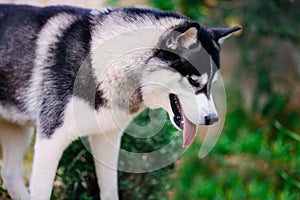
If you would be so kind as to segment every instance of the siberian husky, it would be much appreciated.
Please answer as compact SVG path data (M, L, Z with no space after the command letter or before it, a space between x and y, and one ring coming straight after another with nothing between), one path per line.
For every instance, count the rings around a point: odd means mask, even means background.
M183 130L183 146L190 146L194 140L197 125L209 125L217 121L218 117L211 94L211 85L216 78L220 65L219 55L221 41L240 28L239 26L228 28L207 28L177 13L139 8L115 8L99 10L92 10L66 6L36 7L24 5L0 5L0 134L3 151L3 165L0 174L12 199L49 199L58 163L65 148L75 139L82 136L89 136L92 150L95 158L96 171L101 192L101 200L118 200L117 175L118 148L123 131L134 116L145 108L163 107L167 112L174 126ZM30 183L30 192L26 189L22 175L23 157L34 131L36 127L36 135L32 173Z

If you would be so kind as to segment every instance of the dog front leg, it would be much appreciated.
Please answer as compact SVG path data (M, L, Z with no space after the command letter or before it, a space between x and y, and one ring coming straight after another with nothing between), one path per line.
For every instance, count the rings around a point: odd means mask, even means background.
M38 133L37 134L34 150L34 156L33 165L30 183L30 200L46 200L50 199L54 180L58 164L59 161L65 148L70 144L71 140L65 136L68 134L61 131L56 131L51 138L43 137Z
M98 135L94 135L90 137L91 148L93 153L99 187L100 187L100 192L101 200L118 200L118 187L117 174L118 158L120 146L120 142L122 133L110 133Z
M0 124L0 135L2 147L3 157L3 165L1 171L1 175L9 193L12 199L29 199L29 194L25 186L23 178L23 172L22 168L23 164L23 160L26 149L29 145L29 143L33 134L33 128L28 127L24 127L8 122L1 121Z

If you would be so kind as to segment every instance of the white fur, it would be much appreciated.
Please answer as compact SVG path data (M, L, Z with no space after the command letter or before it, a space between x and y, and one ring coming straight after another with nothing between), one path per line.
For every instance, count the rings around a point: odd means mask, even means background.
M106 200L118 200L118 192L117 171L118 157L120 148L120 144L122 132L116 132L109 132L106 134L98 135L94 135L90 137L90 141L96 167L96 171L99 185L102 190L100 194L101 195L101 199Z
M0 104L0 121L2 117L4 119L5 119L9 121L17 123L23 125L30 124L34 124L35 122L35 120L28 117L29 116L25 114L16 109L15 107L9 106L6 105L5 107Z
M168 44L167 42L167 47L174 50L179 46L186 47L184 48L189 48L189 46L197 42L197 32L198 32L196 28L194 27L192 27L185 32L181 34L175 38L171 38L171 42L170 40Z
M91 135L92 140L91 144L94 155L97 168L98 180L102 190L101 195L102 199L113 200L117 199L117 175L116 171L117 165L119 145L122 131L129 124L129 116L122 116L122 111L115 114L110 110L104 108L101 112L97 112L91 108L87 103L80 99L74 97L70 103L69 103L65 113L64 125L55 132L51 140L37 136L35 148L35 155L31 183L31 199L49 199L58 162L61 155L65 147L72 141L80 136ZM110 145L110 140L113 144L113 146ZM107 137L111 139L107 142ZM49 149L54 152L49 153ZM43 173L43 177L39 176ZM109 133L104 135L103 133Z
M219 72L215 73L213 78L212 81L212 82L216 82L219 78Z
M151 70L150 66L148 70L145 70L143 77L143 84L142 90L143 92L144 102L147 107L154 108L161 107L168 111L171 120L173 123L173 112L170 105L169 98L169 94L173 93L177 95L181 104L184 113L187 117L192 123L201 125L205 125L205 116L212 114L215 114L217 117L217 113L212 97L208 98L203 94L201 93L197 95L195 93L197 89L190 85L185 77L182 77L178 72L167 69L162 66L160 70L154 71ZM206 73L196 79L202 83L207 83L208 77ZM148 62L153 65L159 65L158 61L153 59ZM195 108L198 110L195 113ZM192 78L196 78L195 76ZM212 71L212 65L211 68Z
M90 14L95 17L98 17L99 15L107 13L109 10L109 8L105 8L101 9L94 9L90 11Z
M183 21L178 19L164 18L160 20L154 20L147 16L142 20L131 23L124 20L121 12L114 12L107 16L104 21L97 25L92 34L92 65L104 96L108 101L106 106L97 111L86 102L76 97L72 97L65 110L62 126L56 129L50 139L42 136L39 129L39 122L37 121L37 133L32 173L30 183L30 198L39 200L50 199L55 174L59 160L64 150L71 142L79 137L89 135L91 140L91 146L94 156L98 181L101 188L101 200L118 200L117 175L118 151L123 130L126 128L133 116L137 115L139 111L145 107L155 108L162 107L167 110L172 120L173 113L169 101L169 93L177 94L184 112L191 122L198 124L204 124L204 116L216 112L213 104L212 97L209 99L202 94L195 96L196 88L190 85L186 77L182 77L179 73L171 69L161 61L150 59L146 67L143 66L151 54L153 49L164 33L174 26ZM37 45L35 67L28 92L27 109L30 114L30 119L37 119L40 107L41 89L41 83L43 76L43 68L51 63L45 57L50 54L51 45L58 41L64 32L77 18L70 14L60 14L49 20L40 33ZM28 194L20 176L21 162L27 142L11 151L6 158L15 155L16 160L5 161L3 171L4 177L11 176L10 166L17 165L12 169L18 172L13 179L4 178L10 193L17 198L28 199ZM129 99L137 87L141 87L143 102L135 113L128 113L128 105ZM208 75L205 74L197 79L203 84L208 83ZM15 115L12 120L21 121L22 117L14 110ZM107 12L107 10L99 11L93 9L92 14L96 16L100 12ZM6 132L13 134L17 132L12 128L8 128ZM1 112L8 116L9 109L4 110L0 107ZM3 136L4 142L12 140ZM28 141L29 136L23 137L24 141ZM9 147L4 147L4 151L8 151ZM20 128L20 133L26 130Z
M55 133L51 139L41 137L38 130L34 149L35 150L32 171L30 182L30 199L35 200L45 200L50 199L55 174L59 160L64 150L70 143L74 138L70 137L72 133L65 131L65 126L55 131Z
M3 165L1 171L1 176L4 182L9 193L13 199L29 199L29 194L25 186L23 179L23 170L22 172L23 158L27 147L28 147L31 137L33 133L33 128L26 126L21 126L17 124L0 119L0 138L2 147L3 157Z
M51 65L47 59L50 53L51 44L52 45L58 42L64 31L76 20L76 16L69 14L63 13L55 16L49 19L40 32L36 44L37 45L36 52L36 56L34 62L34 66L31 80L29 80L31 84L27 92L27 109L31 119L37 119L39 111L41 99L41 84L43 79L43 75L45 66Z
M105 77L108 73L107 68L115 67L119 71L123 71L119 69L126 67L126 63L132 63L132 57L138 57L131 54L149 54L164 33L170 28L182 22L183 21L178 19L164 18L158 21L159 20L154 20L146 16L144 19L135 23L130 23L124 20L120 13L116 12L111 14L92 32L92 59L93 67L96 71L96 77L102 77L105 70ZM116 59L122 59L121 65L111 64L117 61ZM124 55L129 54L129 52L131 57L125 58ZM134 69L139 69L137 65Z
M199 82L200 85L204 85L207 84L208 80L209 81L207 73L205 73L200 76L192 75L191 78L195 81Z
M222 38L218 39L218 43L221 44L223 44L226 39L232 36L232 34L229 34L224 37L220 37Z
M91 145L94 155L94 159L97 167L96 170L98 177L98 181L101 188L101 197L105 200L117 200L117 165L120 140L123 131L130 121L130 116L117 111L115 113L108 109L102 109L100 113L93 109L85 102L79 98L73 97L67 107L65 112L64 123L62 127L56 130L51 139L44 138L37 134L32 174L30 183L31 199L49 199L55 175L56 168L64 149L74 140L81 136L92 135ZM51 149L51 153L49 155L49 149ZM110 137L109 141L106 140Z
M116 109L112 110L111 109L101 108L101 112L96 111L90 107L90 105L81 99L76 97L73 97L67 107L65 111L64 122L65 126L63 126L66 132L71 132L70 138L76 138L90 135L110 133L111 132L120 132L126 128L130 121L130 115Z
M163 18L159 20L156 20L150 17L145 15L144 19L140 19L134 23L126 21L122 15L125 14L122 12L114 12L109 14L94 31L93 29L93 37L94 35L92 47L96 47L104 42L124 33L137 31L141 29L146 29L150 30L159 29L165 31L174 26L184 21L182 19L168 18ZM140 38L132 37L131 43L133 41L145 42L144 37ZM107 12L105 10L100 12ZM149 38L146 39L149 41ZM94 12L96 11L91 11ZM142 32L145 33L147 32Z
M65 147L73 140L80 136L91 135L92 140L91 143L92 149L96 156L95 161L97 168L98 181L101 188L101 197L105 200L114 200L118 199L117 190L117 175L116 171L120 138L123 131L129 123L132 116L125 114L112 104L109 103L110 109L101 108L101 112L94 111L86 102L74 97L69 104L65 112L63 126L55 131L51 140L37 136L35 147L35 154L30 189L32 199L48 199L50 196L56 168L60 157ZM102 26L98 25L99 29L92 34L92 47L93 51L92 58L93 67L96 71L96 76L104 89L104 94L112 103L117 91L107 90L105 88L118 88L112 85L117 74L121 79L132 72L138 73L140 66L131 66L130 70L126 71L125 67L131 65L134 55L139 58L143 54L151 54L150 49L152 49L166 29L178 23L181 20L173 21L165 19L158 24L154 24L149 19L145 19L147 22L134 25L121 20L117 21L113 17L107 19ZM107 141L102 140L108 136L114 145L114 149ZM42 54L47 53L48 46L47 48L39 50ZM56 31L61 32L61 27L57 25ZM110 152L109 159L106 156L105 152ZM137 40L137 38L145 38L146 36L147 40ZM56 149L49 155L49 149ZM37 60L37 65L44 60ZM54 41L58 37L52 37ZM37 88L38 84L32 86ZM36 76L41 72L37 71ZM141 59L141 63L146 62ZM139 63L135 60L134 64ZM66 23L63 27L68 26ZM97 11L93 11L95 15ZM106 29L107 25L110 29ZM115 80L116 83L121 82ZM39 176L43 173L43 177ZM132 89L135 89L133 84ZM115 60L116 57L120 59Z

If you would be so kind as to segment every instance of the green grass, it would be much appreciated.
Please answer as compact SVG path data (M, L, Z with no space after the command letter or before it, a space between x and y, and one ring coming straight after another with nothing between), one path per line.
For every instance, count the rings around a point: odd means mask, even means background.
M176 169L176 173L173 190L175 193L173 200L190 199L188 200L209 199L222 200L243 199L264 200L268 199L272 200L276 199L281 200L295 200L300 199L300 142L299 127L300 119L297 115L294 123L290 123L289 118L279 120L274 117L264 116L258 113L245 110L243 106L243 98L233 98L232 93L227 92L228 99L234 99L233 102L228 101L228 112L223 132L219 140L211 153L203 159L199 159L197 155L201 145L201 142L194 144L184 156L183 160L184 164L180 167ZM280 111L282 116L294 115L290 113L285 113L284 109Z
M165 168L152 172L139 174L119 172L119 182L120 196L124 199L142 200L146 199L173 200L206 200L240 199L261 200L296 200L300 199L300 153L299 116L292 113L280 113L287 118L268 117L243 109L243 99L234 88L227 92L228 99L233 100L228 102L228 111L222 135L213 150L205 158L201 159L197 156L202 143L197 140L179 160ZM97 199L99 191L96 180L92 157L80 141L77 141L67 149L62 159L58 170L52 199L82 199L86 200ZM134 152L150 152L159 149L173 139L175 130L167 119L165 125L159 133L151 137L144 139L136 138L126 134L122 141L122 148ZM149 124L149 111L147 110L134 120L136 124L145 125ZM7 192L0 182L0 196L7 199ZM181 143L181 134L174 138ZM153 114L160 114L162 110L156 110ZM26 159L27 166L30 159ZM152 132L151 128L147 131Z

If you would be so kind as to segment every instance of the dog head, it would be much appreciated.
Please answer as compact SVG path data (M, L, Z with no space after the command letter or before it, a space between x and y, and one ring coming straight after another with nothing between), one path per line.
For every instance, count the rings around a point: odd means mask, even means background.
M164 34L157 45L152 55L147 62L146 70L143 76L143 96L145 105L151 108L162 107L167 111L172 122L176 127L183 130L183 146L187 146L191 145L195 138L196 130L197 125L210 125L218 121L218 116L211 93L211 86L218 76L218 71L220 68L220 45L224 39L242 27L238 26L231 28L221 28L207 29L198 23L192 22L186 22Z

